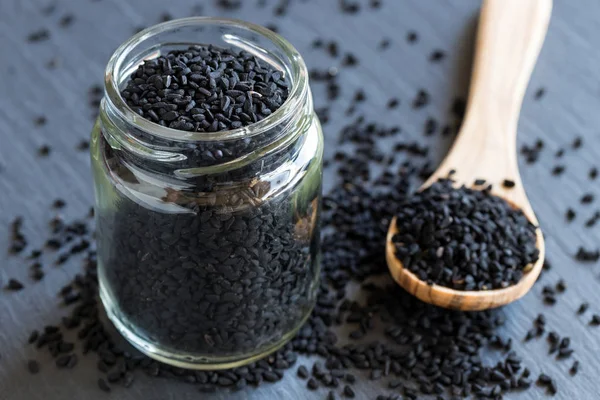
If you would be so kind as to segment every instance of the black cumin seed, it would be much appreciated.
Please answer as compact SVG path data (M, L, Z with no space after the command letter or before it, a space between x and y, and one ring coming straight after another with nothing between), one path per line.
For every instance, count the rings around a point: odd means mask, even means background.
M417 93L417 94L412 104L413 108L417 109L421 108L425 106L429 103L429 94L424 89L420 89Z
M515 182L513 180L505 179L504 178L502 185L506 188L513 188L515 186Z
M77 149L81 151L85 151L89 149L90 145L90 142L87 140L81 140L77 146Z
M310 378L307 382L307 388L310 390L316 390L318 389L318 385L317 381L313 378Z
M413 31L409 31L407 34L407 39L408 43L416 43L418 40L418 36L417 32Z
M548 387L548 391L551 395L555 395L557 392L558 391L556 382L553 380L549 383Z
M560 175L564 172L565 168L565 166L561 165L555 165L557 166L553 167L552 172L551 170L552 175L556 176Z
M326 46L327 51L332 58L337 58L339 54L337 42L333 41L329 41L331 42L327 43L327 48Z
M44 41L49 39L50 37L50 32L46 29L41 29L30 33L27 37L27 41L31 42L32 43Z
M173 19L173 17L170 13L166 12L163 12L160 16L159 20L162 22L167 22Z
M517 283L523 275L522 268L536 261L539 255L536 245L535 227L531 224L521 211L515 210L504 200L491 194L488 187L482 191L463 187L454 189L450 180L440 180L427 188L415 194L400 205L401 210L397 216L399 233L392 238L396 249L396 257L410 270L422 280L460 290L483 290L506 287ZM489 257L485 252L494 251L497 242L512 243L508 246L512 249L510 256L486 263L483 268L473 268L472 259L484 260ZM463 220L455 216L464 214L464 208L467 203L475 206L469 212L479 215L478 219L470 220L468 230L463 225ZM485 251L479 251L480 247L472 249L468 246L473 241L486 244ZM495 220L493 215L506 215L500 220ZM502 226L501 232L497 231L497 226ZM553 302L550 295L546 301Z
M342 65L345 66L354 66L358 64L358 62L357 57L350 53L346 53L343 58L342 61Z
M278 33L279 31L279 30L278 26L272 23L269 23L265 25L265 27L273 32Z
M45 275L45 273L41 270L37 269L32 272L31 276L35 281L39 281L43 279Z
M34 120L34 125L39 127L40 126L44 126L47 122L47 118L44 116L43 115L36 117Z
M46 145L42 145L38 150L38 154L43 157L47 156L49 155L51 150L50 146Z
M598 171L596 167L592 167L589 172L589 178L592 180L596 179L597 175L598 175Z
M349 398L353 398L355 397L355 393L354 391L350 386L346 385L345 384L343 391L344 395Z
M576 216L576 213L572 208L568 208L565 215L568 222L572 221Z
M97 382L98 387L103 391L108 393L109 391L110 393L111 389L105 380L101 378L99 378Z
M390 39L386 38L383 38L380 42L378 46L378 47L380 50L384 50L390 47L391 43Z
M428 118L425 123L424 132L424 136L429 136L434 135L438 127L438 123L435 119L431 118Z
M580 315L586 312L589 307L589 303L585 302L583 302L579 307L576 313Z
M71 14L64 14L59 21L59 25L64 28L69 26L72 25L72 24L74 20L74 16Z
M573 142L572 144L572 148L575 149L579 149L581 146L583 142L581 137L576 137Z
M389 109L393 109L397 107L399 104L400 103L398 99L397 98L393 98L388 101L387 106Z
M578 261L585 262L595 262L599 260L600 258L600 250L586 250L585 248L581 247L580 247L577 252L575 256L575 257Z
M564 154L564 149L560 149L555 153L555 157L557 158L561 158Z
M547 375L543 373L541 373L538 378L537 382L541 385L549 385L552 381L552 379Z
M534 98L537 100L539 100L544 96L545 92L545 88L542 87L542 88L537 89L534 95Z
M599 326L600 324L600 315L596 314L594 314L591 319L589 324L593 326Z
M580 200L581 204L588 204L592 203L594 199L594 195L589 193L584 195L583 195Z
M185 131L206 132L220 131L240 128L262 120L278 109L287 98L289 83L284 73L258 58L244 51L238 51L232 48L219 48L212 46L192 46L185 50L173 50L153 60L147 60L138 67L120 94L131 108L143 117L151 121L171 128ZM224 145L207 145L190 151L195 158L199 158L206 163L222 158L224 153L228 159L233 159L236 155ZM337 54L337 43L331 41L327 46L330 54ZM100 100L100 93L90 93L90 100L94 103ZM238 152L250 150L239 146Z
M307 369L304 365L302 365L298 367L297 372L298 377L299 377L302 379L306 379L309 377L309 373Z
M578 373L579 369L579 365L581 364L577 360L573 362L572 366L571 366L569 371L572 376L576 375Z
M6 284L6 289L12 291L19 291L23 289L25 287L24 286L20 281L10 278L12 279L9 279L7 286Z
M432 62L438 62L442 60L446 57L446 55L444 51L437 49L439 50L434 50L431 54L429 60Z
M32 374L36 374L39 373L40 369L40 365L38 361L34 360L29 360L27 364L28 371Z
M486 180L484 179L477 179L474 181L474 185L476 186L480 186L485 184L486 182Z
M31 344L32 344L37 341L37 340L39 336L39 332L37 330L33 330L35 331L32 331L28 339L28 343Z

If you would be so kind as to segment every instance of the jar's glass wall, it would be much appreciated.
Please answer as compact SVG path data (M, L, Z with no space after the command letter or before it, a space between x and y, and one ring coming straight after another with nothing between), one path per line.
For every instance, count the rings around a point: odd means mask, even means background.
M194 368L224 368L247 363L272 351L285 343L303 323L314 306L319 272L319 228L321 193L323 138L309 95L295 111L301 115L287 115L260 136L253 136L251 129L235 141L265 138L267 144L248 152L253 156L229 160L217 168L200 172L192 168L183 169L180 161L166 162L144 157L123 145L127 140L127 122L109 117L110 110L103 109L92 134L92 158L96 191L99 274L101 296L111 319L128 340L150 356L169 363ZM186 146L177 143L173 153L188 158L180 149ZM260 43L259 39L246 36L247 43ZM165 149L168 139L162 138L158 145ZM131 134L130 138L144 140L143 136Z

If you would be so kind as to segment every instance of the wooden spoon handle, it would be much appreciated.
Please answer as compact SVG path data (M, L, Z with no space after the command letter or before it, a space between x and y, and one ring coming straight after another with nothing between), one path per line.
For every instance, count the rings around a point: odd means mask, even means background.
M457 169L454 179L470 186L475 178L483 178L496 186L495 193L512 201L519 205L526 204L524 211L533 216L521 186L516 155L516 136L519 113L528 82L547 30L552 8L552 0L485 0L481 11L467 112L461 131L448 155L436 172L423 186L427 186L441 177L445 177L450 169ZM505 179L514 180L518 187L513 190L504 190L499 184Z
M494 119L493 123L501 125L500 131L512 134L514 139L521 105L531 73L544 40L552 9L552 0L486 0L482 7L477 38L476 50L469 96L469 114L475 114L479 118L485 117Z

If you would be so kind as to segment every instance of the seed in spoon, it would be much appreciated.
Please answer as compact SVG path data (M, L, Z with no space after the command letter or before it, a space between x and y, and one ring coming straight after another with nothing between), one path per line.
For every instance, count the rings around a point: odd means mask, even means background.
M396 256L408 270L412 271L420 280L460 290L484 290L504 288L518 283L528 269L537 261L539 254L536 244L536 228L521 211L515 209L503 199L490 193L490 185L483 190L476 190L464 187L454 188L452 180L442 179L405 201L401 206L397 218L398 233L392 239L396 249Z

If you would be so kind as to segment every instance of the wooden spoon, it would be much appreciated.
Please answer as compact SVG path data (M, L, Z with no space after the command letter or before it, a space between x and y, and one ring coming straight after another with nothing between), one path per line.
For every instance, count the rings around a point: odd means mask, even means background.
M492 193L507 200L511 205L522 210L529 220L537 226L538 222L523 188L518 169L516 143L517 125L520 109L528 81L543 42L551 14L552 0L485 0L480 15L474 66L466 116L460 132L449 153L436 171L422 186L421 190L441 178L446 178L451 170L457 171L452 177L458 185L471 186L476 178L486 179L486 184L493 184ZM464 310L480 310L501 306L516 300L526 294L538 277L543 265L545 250L544 241L541 230L537 229L537 244L540 254L537 263L526 267L524 276L517 284L501 289L478 291L460 291L437 285L429 285L407 270L395 256L395 246L391 239L397 231L395 216L388 230L386 249L386 258L391 275L403 288L421 300L441 307ZM516 185L512 188L505 188L502 184L505 179L512 180Z

